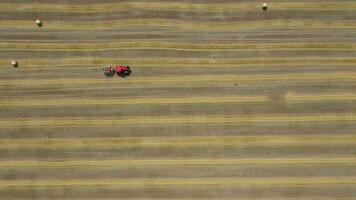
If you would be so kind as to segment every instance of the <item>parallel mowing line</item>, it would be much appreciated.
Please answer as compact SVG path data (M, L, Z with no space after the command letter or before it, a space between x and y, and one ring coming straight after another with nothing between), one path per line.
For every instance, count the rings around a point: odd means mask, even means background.
M142 41L140 42L124 42L102 43L79 43L75 44L69 43L48 43L44 44L40 43L20 43L16 42L8 43L0 43L0 51L3 50L9 51L10 50L33 51L96 51L119 50L123 50L132 49L136 50L143 49L171 50L188 51L247 51L266 50L270 51L273 50L314 50L356 50L356 44L352 43L282 43L252 44L225 44L211 43L207 44L205 43L175 43L169 42L147 41Z
M223 4L219 3L204 4L198 3L187 3L165 2L153 3L155 2L122 2L120 3L87 4L55 4L35 3L31 4L25 3L17 4L19 3L0 3L0 11L35 12L41 11L50 12L98 13L114 12L132 9L145 10L158 10L175 11L179 10L180 12L187 11L217 12L236 11L250 11L259 9L262 6L258 3L227 3ZM337 3L332 2L322 3L305 2L295 3L290 2L286 3L282 2L274 2L269 6L274 10L314 10L318 11L327 10L356 10L356 3L344 1L341 1Z
M61 161L0 161L0 168L62 168L85 167L111 167L118 166L116 167L125 166L162 166L171 165L175 166L186 165L294 165L300 165L356 165L356 158L281 158L279 159L273 158L271 159L186 159L178 160L174 159L148 160L83 160Z
M161 98L134 98L130 99L124 98L92 98L88 99L68 98L55 98L57 99L48 98L44 99L36 98L29 99L23 98L19 100L17 99L0 99L0 107L16 107L20 106L24 107L39 106L74 106L97 105L130 105L153 104L196 104L200 103L205 104L228 103L256 103L269 102L273 101L273 98L266 96L239 96L209 97L203 96L201 97L179 97L175 98L171 97ZM319 95L311 94L288 94L282 99L288 103L318 102L343 101L341 102L350 101L356 101L356 94L348 93L341 94L317 94Z
M123 80L125 84L140 84L163 85L175 84L184 85L201 84L209 82L214 84L236 82L267 82L282 81L305 82L327 81L338 82L352 82L356 81L356 73L341 73L337 72L331 73L310 73L309 74L295 73L276 75L275 74L271 75L221 75L217 76L207 75L191 75L187 76L153 77L146 78L136 77L131 77L133 78ZM0 80L0 84L3 86L28 86L69 85L108 84L113 83L111 79L99 78L86 79L55 78L51 79L42 79Z
M247 197L240 197L237 199L242 200L310 200L310 196L309 198L297 197L289 197L286 199L287 198L273 197L274 198L266 197L255 197L251 198ZM232 199L233 198L212 198L208 197L210 198L169 198L169 200L236 200L236 198ZM352 197L331 197L333 198L325 197L321 198L315 197L311 198L314 200L356 200ZM124 198L120 198L120 200L141 200L141 198L128 198L130 199ZM150 198L145 198L145 200L156 200L158 199ZM88 198L84 199L76 198L76 200L88 200Z
M243 124L250 123L285 123L308 122L333 122L337 121L352 122L356 121L356 115L338 115L326 114L324 115L304 115L266 116L203 116L176 117L166 116L155 116L123 118L99 118L101 119L93 118L42 118L44 119L36 118L25 118L5 119L1 119L0 123L0 127L13 126L75 126L108 125L136 125L153 124L151 125L160 124L215 124L230 123L234 124L243 123Z
M286 199L287 198L273 197L274 198L268 197L255 197L251 198L247 197L240 197L237 199L242 200L310 200L310 196L309 198L297 197L289 197ZM234 198L212 198L208 197L210 198L169 198L169 200L237 200ZM314 200L356 200L352 197L324 197L320 198L316 197L311 198ZM134 199L132 198L128 199L124 198L120 198L120 200L140 200L138 199ZM145 198L145 200L156 200L158 199L149 198ZM87 199L76 199L79 200L89 200Z
M356 24L352 21L341 21L295 20L264 20L260 21L236 22L221 22L217 23L213 22L205 23L196 23L188 21L163 19L127 19L123 20L102 21L96 22L84 22L86 23L77 22L67 23L55 21L48 21L46 24L46 29L51 30L51 29L70 30L107 30L138 27L164 28L188 30L222 30L226 31L231 30L266 29L298 29L302 28L309 29L356 29ZM34 29L33 21L17 20L0 20L0 27L7 28Z
M356 99L356 93L345 93L331 94L333 93L325 94L304 94L288 93L285 97L285 101L288 103L308 102L316 102L329 101L327 102L334 101L355 101Z
M286 58L252 58L230 59L212 59L170 58L121 58L117 59L111 58L103 58L84 57L80 58L75 58L51 59L25 59L21 60L21 65L26 67L45 66L47 67L52 66L66 66L71 67L81 65L91 65L102 66L103 64L118 63L130 63L133 65L145 65L160 66L165 65L167 66L204 65L204 67L219 67L219 65L225 66L228 65L232 66L247 65L262 65L260 66L269 65L293 65L297 66L302 64L317 65L325 64L332 65L336 64L353 65L356 63L356 58L352 57L338 57L333 58L319 57L308 57ZM9 59L0 59L0 65L9 65Z
M145 98L123 99L114 98L110 99L106 98L88 99L63 98L49 99L26 99L16 100L4 99L0 99L0 107L19 106L53 106L88 105L129 105L152 104L184 104L207 103L248 103L265 102L269 101L268 97L264 96L251 96L253 97L245 96L227 96L225 97L184 97L174 98L170 97L166 98Z
M172 147L176 148L201 147L234 147L279 146L324 145L356 145L356 134L350 134L328 135L314 134L311 135L265 135L243 136L196 136L174 137L108 137L86 138L81 138L77 139L73 138L34 139L0 139L0 149L73 149L95 149L132 148L136 147L145 148L151 148ZM270 162L274 161L272 158Z
M278 197L239 197L238 200L311 200L311 197L287 197L289 198L283 197L284 198ZM236 198L228 198L230 197L224 198L212 198L208 197L210 198L169 198L169 200L236 200ZM315 197L313 195L312 200L356 200L352 197L323 197L321 198ZM141 198L120 198L120 200L141 200ZM150 198L145 198L145 200L156 200L158 199ZM77 199L76 197L76 200L89 200L87 199Z
M242 200L310 200L311 198L301 197L290 197L286 198L276 197L255 197L251 198L247 197L240 197L237 199ZM212 198L208 197L210 198L169 198L169 200L236 200L236 198ZM356 200L352 197L324 197L320 198L316 197L312 197L312 199L313 200ZM120 198L120 200L139 200L141 199L136 199L130 198L128 199L124 198ZM145 198L145 200L156 200L158 199L150 198ZM78 200L89 200L87 199L75 199Z
M258 186L277 185L280 187L294 185L356 185L356 177L296 177L260 178L253 177L243 178L222 178L217 178L133 178L111 179L68 179L60 180L56 179L36 180L27 180L5 181L0 181L0 187L61 187L65 186L74 187L98 187L102 186L135 187L162 186L190 186L199 185L203 186L206 185L254 185Z
M262 51L260 50L272 52L273 51L354 51L355 49L330 48L295 48L297 49L289 48L267 49L220 49L214 48L200 49L178 48L172 48L158 47L160 48L152 47L129 47L97 48L93 47L92 49L65 49L47 48L49 49L42 48L44 49L34 48L26 48L20 49L22 48L14 48L0 49L0 51L7 51L5 52L14 51L12 52L21 51L37 51L42 52L40 51L51 52L73 52L77 51L86 52L94 52L107 51L130 50L156 50L175 51L179 51L202 52L245 52Z
M124 62L118 61L114 63L131 63L132 66L137 67L153 67L158 68L156 67L165 68L183 68L181 67L188 68L193 67L197 69L208 68L214 67L215 68L232 68L230 67L239 68L244 68L263 67L267 68L278 67L292 68L293 67L333 67L353 67L356 65L352 63L341 63L333 62L322 64L324 63L314 63L313 61L310 63L290 63L282 64L284 63L268 64L264 64L260 63L256 64L217 64L219 65L211 64L206 65L198 64L179 64L181 65L173 64L143 64L135 63L135 61L129 62ZM41 72L41 75L48 74L53 74L52 70L62 70L68 67L79 67L75 70L82 69L80 70L87 69L97 69L104 65L102 64L95 64L97 65L89 64L85 65L81 64L62 64L56 63L58 64L54 64L46 65L47 69L46 72ZM43 69L43 65L24 65L27 67L21 69L27 72L30 71L40 70L38 69ZM9 73L10 72L5 72L2 74ZM105 62L108 63L110 62Z

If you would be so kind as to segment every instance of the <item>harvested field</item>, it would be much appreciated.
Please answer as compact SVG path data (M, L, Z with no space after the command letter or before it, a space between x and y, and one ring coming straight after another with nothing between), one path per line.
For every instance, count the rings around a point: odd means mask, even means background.
M268 10L262 11L262 2L254 0L171 0L100 1L96 0L0 0L0 199L113 199L230 200L234 199L247 200L350 200L356 198L356 2L343 0L339 1L303 0L268 1ZM103 76L102 65L126 64L132 66L133 74L125 78ZM43 27L38 27L35 22L43 19ZM13 67L10 61L18 61L18 67Z

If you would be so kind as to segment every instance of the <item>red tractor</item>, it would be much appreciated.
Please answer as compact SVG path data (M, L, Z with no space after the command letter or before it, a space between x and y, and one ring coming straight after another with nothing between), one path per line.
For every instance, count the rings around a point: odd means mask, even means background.
M125 66L117 65L115 67L111 66L107 66L103 67L103 71L105 76L110 77L114 75L116 73L118 76L123 77L129 76L131 74L131 70L129 66Z

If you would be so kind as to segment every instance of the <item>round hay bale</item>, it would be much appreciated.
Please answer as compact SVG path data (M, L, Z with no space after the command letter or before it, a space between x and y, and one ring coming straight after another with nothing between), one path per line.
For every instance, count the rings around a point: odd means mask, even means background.
M267 3L263 3L262 5L262 9L265 10L267 10Z
M13 61L12 59L11 64L13 67L18 67L18 62L14 60Z
M42 20L36 20L36 23L38 27L42 27L43 25L43 24Z

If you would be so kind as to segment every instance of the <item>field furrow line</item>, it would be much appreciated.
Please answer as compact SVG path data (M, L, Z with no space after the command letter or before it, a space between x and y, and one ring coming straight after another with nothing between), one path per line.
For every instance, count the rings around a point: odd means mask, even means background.
M260 178L250 177L248 178L153 178L134 178L112 179L76 179L54 180L50 179L44 180L27 180L5 181L0 181L0 188L8 187L12 187L16 188L23 187L72 187L109 186L134 187L165 186L188 185L192 186L197 185L256 185L260 186L273 185L279 185L280 187L294 185L356 185L356 177L292 177L284 178L286 177L270 178Z
M260 75L220 75L216 76L208 75L195 75L160 77L131 77L123 80L126 86L129 84L145 84L145 86L152 85L165 85L163 86L172 85L188 85L210 83L218 84L234 82L238 83L245 82L286 82L291 81L295 83L300 82L318 82L322 81L343 82L356 82L356 73L333 72L333 73L328 72L326 73L306 73L302 74L300 73L276 74L268 75L264 74ZM1 80L0 81L1 86L5 87L12 86L10 87L19 86L40 86L59 85L63 86L67 85L71 86L78 85L87 85L92 84L97 85L110 84L114 83L112 79L107 79L103 78L71 79L72 78L32 79L23 79Z
M174 166L181 165L185 166L204 165L279 165L294 165L292 166L301 165L356 165L356 158L342 158L338 157L336 158L280 158L258 159L254 158L246 159L178 159L165 159L149 160L151 159L139 160L135 159L129 160L79 160L53 161L37 161L33 160L15 161L0 161L0 168L75 168L106 167L108 166L115 167L126 166Z
M356 28L356 24L352 21L303 20L264 20L240 22L219 22L221 23L213 22L203 22L199 23L181 20L163 19L129 19L94 22L74 22L68 23L57 21L48 21L46 25L46 30L106 30L136 28L161 28L170 29L193 30L200 30L204 31L221 30L225 31L240 30L273 29L325 29L323 30L347 29L351 30ZM33 25L34 21L18 20L0 20L0 27L7 29L20 29L22 30L27 29L31 30L37 28Z
M117 63L129 63L132 65L162 66L162 65L175 67L188 65L189 66L197 66L202 65L205 67L213 67L215 68L220 66L233 66L237 67L240 65L264 65L268 66L273 64L274 65L298 66L299 65L315 65L319 66L322 64L329 65L333 64L342 65L354 65L356 61L356 58L352 57L305 57L283 58L261 58L221 59L213 59L171 58L160 58L162 57L154 58L113 58L91 57L81 57L79 58L46 59L48 58L38 59L25 59L21 60L21 66L28 67L42 67L61 66L66 67L83 66L88 65L92 66L96 65L100 67L104 64ZM9 66L9 59L0 59L0 66Z
M11 50L34 51L99 51L135 49L139 50L140 49L175 50L198 51L241 51L264 50L272 51L275 50L299 50L303 51L308 50L326 50L330 51L333 50L356 50L356 44L352 43L259 43L229 43L225 44L221 43L180 43L153 41L127 42L109 42L103 43L101 42L93 43L25 43L11 41L13 42L4 42L0 43L0 50L7 51Z
M173 97L153 98L149 97L139 98L68 98L32 98L10 99L0 99L0 107L17 107L19 106L24 107L41 106L39 107L48 106L72 106L95 105L127 105L158 104L215 104L219 103L223 104L230 103L260 103L265 102L267 103L273 101L273 97L265 96L224 96L220 97L214 96L202 96L200 97ZM318 94L303 94L289 93L281 99L287 103L328 102L335 102L356 101L356 94L352 93Z
M249 3L248 2L236 3L195 3L161 2L132 1L134 2L103 3L98 4L56 4L36 3L32 4L24 3L0 3L0 11L7 11L9 10L17 12L37 12L41 11L46 12L62 12L66 13L70 12L77 13L103 13L127 10L127 9L148 10L155 10L159 11L162 10L177 11L177 10L182 12L187 11L219 12L234 11L247 11L256 10L260 8L262 4L253 2ZM339 2L273 2L272 10L305 10L309 11L318 10L356 10L356 3L348 1L341 1Z
M76 138L64 138L34 139L0 139L0 149L69 149L92 148L97 149L118 148L141 147L153 148L162 147L206 147L215 146L234 147L243 146L247 147L252 146L277 146L290 145L294 146L309 145L356 145L356 134L350 134L325 135L319 134L303 134L301 135L260 135L238 136L194 136L160 137L106 137L84 138L74 139Z

